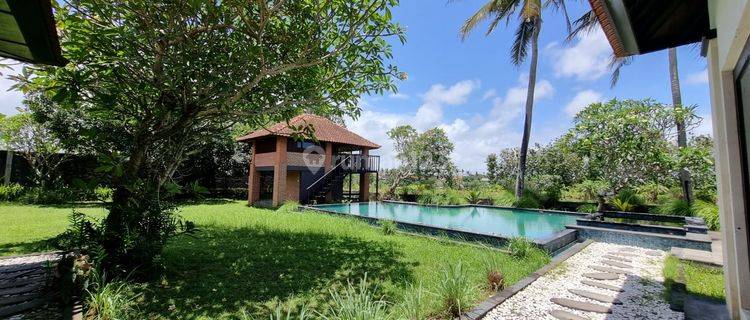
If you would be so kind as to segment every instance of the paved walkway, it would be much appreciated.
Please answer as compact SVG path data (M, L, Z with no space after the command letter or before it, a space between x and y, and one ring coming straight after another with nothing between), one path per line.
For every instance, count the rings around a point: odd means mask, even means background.
M8 319L50 319L50 314L46 307L49 295L48 286L53 271L50 267L61 257L59 253L44 253L38 254L4 258L0 259L0 318L11 317Z
M592 319L683 319L683 314L669 309L669 305L663 296L663 282L662 269L666 252L599 242L590 245L561 264L492 310L484 319Z

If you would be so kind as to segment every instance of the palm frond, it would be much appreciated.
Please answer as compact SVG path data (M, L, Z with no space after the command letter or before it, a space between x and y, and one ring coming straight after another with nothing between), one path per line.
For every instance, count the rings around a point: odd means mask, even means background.
M516 32L515 39L512 48L511 57L513 64L518 65L522 64L525 59L527 55L527 50L530 44L530 41L535 27L535 23L533 19L531 20L525 20L521 22Z
M573 40L577 35L584 33L589 33L593 31L599 24L598 20L593 10L592 10L583 14L583 15L573 22L573 29L566 38L565 42L569 42Z
M625 57L617 57L612 55L608 68L612 71L610 82L610 87L614 87L619 80L621 68L628 65L632 62L633 56Z
M492 19L492 20L485 35L489 35L493 31L500 21L509 17L514 11L520 0L490 0L464 22L460 30L460 35L462 40L465 40L468 36L476 27L480 23L488 19Z
M547 0L546 6L552 6L557 10L562 12L566 25L568 33L569 34L573 33L572 32L572 26L565 2L565 0Z

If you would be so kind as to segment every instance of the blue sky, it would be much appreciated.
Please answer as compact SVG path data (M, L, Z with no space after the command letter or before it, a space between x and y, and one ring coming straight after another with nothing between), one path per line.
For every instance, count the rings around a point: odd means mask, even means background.
M452 157L460 168L473 171L483 170L486 155L506 147L520 146L528 64L517 67L510 62L509 53L517 21L511 20L508 28L499 27L489 38L484 36L485 28L478 29L464 42L459 38L458 31L463 21L485 2L476 0L448 1L404 0L393 12L395 20L406 29L407 43L403 45L393 40L394 63L409 75L408 80L398 82L399 94L364 98L362 102L363 114L358 120L348 122L348 128L384 146L379 152L388 166L393 166L391 144L384 132L395 125L410 124L422 130L437 126L443 127L457 147ZM544 21L540 37L540 55L531 142L547 143L560 135L570 126L575 111L591 102L615 98L651 98L664 103L671 103L667 52L663 51L640 56L630 65L624 68L617 86L610 89L607 65L612 51L603 34L599 32L578 39L567 45L562 42L567 32L562 15L549 9L544 11ZM698 114L705 118L701 126L694 129L694 133L710 133L710 104L705 59L699 55L699 48L695 46L678 47L678 58L684 104L698 105ZM569 3L569 11L572 18L576 18L589 9L587 1Z
M387 130L400 124L410 124L422 130L437 126L443 127L457 147L452 156L460 169L482 172L487 154L520 145L528 64L517 67L510 62L509 52L517 22L512 19L508 28L501 26L489 37L484 36L484 28L480 28L465 41L459 39L458 30L464 20L487 0L402 0L401 5L393 10L394 19L406 29L407 43L403 45L393 38L394 64L408 74L408 80L398 82L399 94L364 97L361 102L363 116L347 123L350 129L382 145L381 149L374 152L383 156L383 166L394 167L392 143L386 137ZM664 103L671 103L669 84L667 52L663 51L637 57L633 64L624 68L618 85L614 88L609 87L609 72L606 67L612 51L601 31L576 40L569 44L563 44L566 30L562 15L551 10L545 10L540 42L540 59L531 142L547 143L569 129L574 112L591 102L610 99L614 97L639 99L650 97ZM679 70L682 82L683 104L698 105L698 114L705 118L701 126L694 129L695 133L710 133L709 98L705 59L699 56L699 49L693 45L678 48ZM22 97L20 93L7 90L12 83L3 77L0 81L0 113L13 114ZM569 10L573 19L588 9L588 1L570 2ZM5 70L3 76L13 73Z

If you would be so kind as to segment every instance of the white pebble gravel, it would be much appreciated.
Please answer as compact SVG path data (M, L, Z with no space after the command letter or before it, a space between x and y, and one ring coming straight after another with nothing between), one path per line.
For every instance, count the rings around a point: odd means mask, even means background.
M22 264L36 263L44 261L54 261L59 260L63 255L59 253L43 253L41 254L28 255L22 256L12 257L0 259L0 266L8 266Z
M484 319L556 319L547 312L557 309L568 311L592 320L684 319L683 313L671 310L663 295L664 291L662 269L667 253L658 250L659 256L650 256L645 253L654 250L607 243L596 242L591 244L556 267L513 296L502 303L487 314ZM591 265L606 266L601 263L603 256L623 249L635 251L636 257L629 258L632 274L622 275L616 280L594 280L622 288L625 292L616 292L585 285L580 282L585 279L582 274L596 271L590 268ZM551 298L566 298L608 306L612 308L613 314L605 314L580 311L560 306L550 301ZM580 289L616 297L624 303L621 305L613 305L589 299L570 293L567 289Z

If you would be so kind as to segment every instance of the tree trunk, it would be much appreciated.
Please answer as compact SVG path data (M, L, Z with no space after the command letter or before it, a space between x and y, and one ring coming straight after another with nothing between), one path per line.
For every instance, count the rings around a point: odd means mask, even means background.
M681 94L677 63L677 56L675 47L668 50L669 58L670 82L673 103L673 107L676 108L682 107ZM690 173L684 168L679 171L679 176L683 192L683 199L690 204L692 201L692 190ZM687 147L687 139L684 121L679 118L676 119L677 139L678 148L681 149Z
M538 38L541 27L541 18L536 18L534 22L534 28L531 41L531 58L529 70L529 75L525 108L525 116L524 129L519 157L519 163L515 194L516 200L520 200L523 194L526 169L526 161L531 130L533 108L538 58Z

